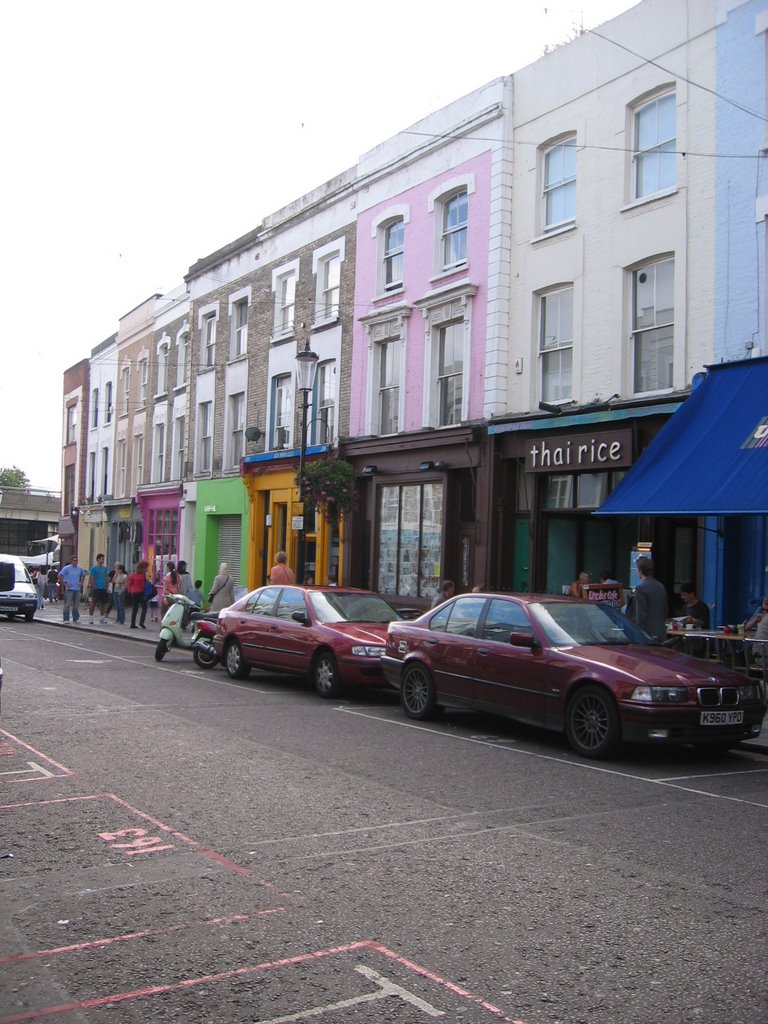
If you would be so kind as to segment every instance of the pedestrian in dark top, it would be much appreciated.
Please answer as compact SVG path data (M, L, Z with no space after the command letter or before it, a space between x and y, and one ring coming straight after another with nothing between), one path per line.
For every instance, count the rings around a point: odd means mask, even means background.
M668 611L668 603L666 589L654 576L654 564L651 558L641 555L636 564L641 579L635 588L630 617L647 633L660 642L665 642L667 638L666 623Z
M680 594L683 604L680 617L684 619L684 624L688 624L700 629L708 629L710 625L710 610L708 605L699 599L694 586L692 582L684 582L680 589Z

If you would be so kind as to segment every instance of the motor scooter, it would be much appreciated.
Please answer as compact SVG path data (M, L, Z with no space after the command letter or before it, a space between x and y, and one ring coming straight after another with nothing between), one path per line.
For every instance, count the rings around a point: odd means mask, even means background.
M168 651L174 646L184 649L192 649L194 662L200 667L206 669L212 668L219 662L219 658L213 646L212 640L216 632L216 622L218 617L216 613L208 614L200 612L199 606L183 594L169 595L169 606L162 619L159 638L155 651L155 661L162 661ZM186 630L191 622L194 627L191 631Z

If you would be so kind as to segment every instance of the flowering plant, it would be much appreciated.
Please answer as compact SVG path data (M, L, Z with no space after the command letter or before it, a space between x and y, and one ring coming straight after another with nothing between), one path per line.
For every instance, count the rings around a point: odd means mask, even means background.
M353 467L341 458L325 457L307 463L304 468L303 480L296 474L296 483L302 493L305 503L320 510L327 521L332 522L351 513L355 507L356 497Z

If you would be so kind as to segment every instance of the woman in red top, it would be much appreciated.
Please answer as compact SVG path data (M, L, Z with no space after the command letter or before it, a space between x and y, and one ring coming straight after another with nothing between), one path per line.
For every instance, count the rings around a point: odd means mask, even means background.
M128 577L126 591L131 597L132 607L130 628L137 628L136 624L137 612L141 607L140 626L142 630L146 628L145 623L147 611L147 600L145 596L145 588L148 581L146 573L148 566L147 560L140 560L136 565L134 571Z

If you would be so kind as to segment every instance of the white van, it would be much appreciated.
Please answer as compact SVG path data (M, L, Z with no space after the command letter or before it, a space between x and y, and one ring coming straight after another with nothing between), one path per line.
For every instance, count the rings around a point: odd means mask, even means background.
M26 621L32 621L37 609L37 592L29 573L21 558L15 555L5 554L0 554L0 613L12 619L17 615L23 615Z

